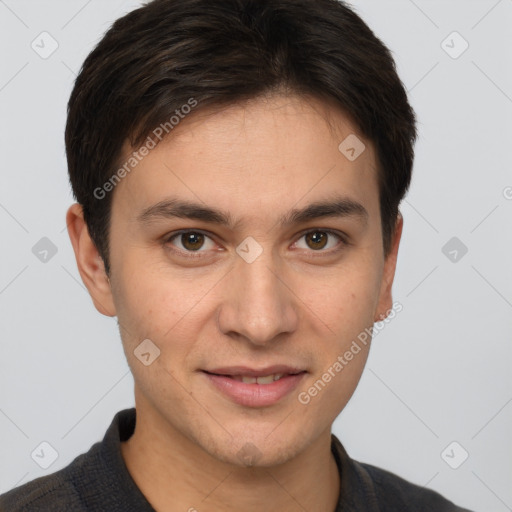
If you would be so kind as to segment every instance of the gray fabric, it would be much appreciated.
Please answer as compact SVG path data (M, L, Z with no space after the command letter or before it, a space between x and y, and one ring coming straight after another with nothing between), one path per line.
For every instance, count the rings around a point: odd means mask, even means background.
M122 410L116 414L102 441L94 444L89 451L76 457L68 466L52 474L40 477L11 490L0 496L0 512L7 512L140 512L155 512L130 476L121 454L120 443L131 436L135 428L136 412L133 408ZM335 512L361 511L368 512L471 512L454 505L435 492L410 483L391 473L373 466L357 462L351 459L336 436L332 435L332 449L341 475L340 498Z

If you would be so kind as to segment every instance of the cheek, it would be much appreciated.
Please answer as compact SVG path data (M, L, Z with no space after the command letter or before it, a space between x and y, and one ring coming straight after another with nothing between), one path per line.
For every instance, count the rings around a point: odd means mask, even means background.
M118 285L115 298L124 352L137 385L147 397L159 396L178 399L182 398L173 378L177 369L182 367L191 348L189 341L194 337L191 331L195 326L189 322L187 312L190 308L187 298L181 296L187 294L175 294L163 279L146 271L123 275L122 283ZM149 351L151 359L155 357L147 367L140 357ZM152 340L150 345L144 340Z
M184 357L190 348L190 340L194 338L194 334L204 322L204 317L209 313L205 310L215 293L213 286L218 276L207 276L200 278L185 271L171 271L161 263L148 264L148 259L140 257L131 259L127 257L117 269L114 297L123 340L128 349L132 349L144 339L149 338L160 348L164 360L171 350L174 358Z
M304 298L304 302L323 322L333 334L341 334L344 340L348 334L357 335L358 331L373 324L374 312L378 302L380 286L381 269L374 265L364 265L348 264L340 270L310 282L307 278L301 279L302 285L300 296Z
M315 354L316 358L311 376L298 397L300 404L306 406L307 417L313 427L320 416L327 422L333 422L353 395L364 369L368 356L371 340L371 328L373 324L373 305L376 286L362 285L357 288L334 286L317 295L316 299L324 303L323 307L317 307L319 316L329 328L329 333L315 336Z
M373 259L372 265L359 258L357 262L347 262L345 266L327 279L311 288L307 301L308 309L314 312L318 320L310 334L315 340L315 361L312 375L303 391L303 403L310 401L317 414L326 415L332 421L346 404L356 388L364 368L368 355L371 339L371 330L375 308L377 304L381 270Z

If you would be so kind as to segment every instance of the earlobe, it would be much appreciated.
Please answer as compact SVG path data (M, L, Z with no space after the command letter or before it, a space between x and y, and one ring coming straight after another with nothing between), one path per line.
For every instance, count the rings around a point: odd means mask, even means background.
M392 308L393 299L392 298L392 286L394 279L399 246L403 228L403 218L401 213L398 213L391 248L389 253L386 257L384 267L378 306L375 315L374 322L383 321L388 315Z
M83 216L83 210L80 204L76 203L69 207L66 216L66 222L71 243L74 251L78 269L83 282L87 288L97 310L105 316L115 316L116 312L109 279L105 271L104 262L91 238Z

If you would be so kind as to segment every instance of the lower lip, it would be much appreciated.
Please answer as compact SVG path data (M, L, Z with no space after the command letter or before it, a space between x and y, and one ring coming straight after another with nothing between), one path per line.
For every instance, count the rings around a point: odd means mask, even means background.
M269 384L245 383L226 376L210 374L203 372L213 385L237 404L249 407L262 407L274 404L293 391L299 384L306 372L294 375L283 376L282 378Z

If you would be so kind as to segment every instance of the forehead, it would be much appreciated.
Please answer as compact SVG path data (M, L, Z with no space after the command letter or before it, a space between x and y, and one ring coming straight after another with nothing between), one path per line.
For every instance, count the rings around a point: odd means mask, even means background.
M356 126L342 111L331 104L312 98L276 96L256 99L222 108L200 110L182 119L169 135L145 156L129 174L116 186L114 203L132 217L169 196L178 197L235 211L234 216L260 217L273 213L281 216L293 206L316 201L334 193L362 202L371 213L373 201L378 200L376 165L373 145L360 134ZM127 161L134 150L125 145L123 159Z

